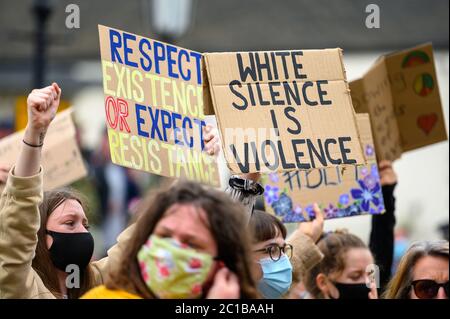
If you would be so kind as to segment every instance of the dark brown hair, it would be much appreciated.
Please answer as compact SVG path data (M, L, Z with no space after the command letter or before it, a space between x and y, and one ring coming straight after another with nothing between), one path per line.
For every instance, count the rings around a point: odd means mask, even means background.
M56 268L53 264L46 242L46 230L48 218L53 212L53 211L67 200L74 200L80 203L80 204L86 212L87 209L84 198L82 195L73 189L67 188L62 188L44 193L43 201L39 207L40 217L40 227L37 235L38 239L35 256L32 262L32 267L37 273L48 290L54 295L59 298L63 298L60 288ZM89 265L86 269L80 271L80 288L67 289L68 298L73 299L78 298L93 287L91 270Z
M254 298L258 296L255 284L250 268L250 243L244 220L245 211L242 206L233 202L225 193L210 189L206 189L196 183L184 181L180 181L166 191L161 191L149 196L139 208L140 215L132 235L125 248L118 266L111 269L105 284L108 289L124 290L130 293L136 294L144 298L156 298L142 279L137 259L137 255L142 246L153 232L157 223L162 219L169 208L175 204L186 204L193 205L206 213L210 230L217 244L218 250L218 258L225 263L226 267L236 274L239 279L241 298Z
M320 274L328 275L333 272L340 273L346 268L345 259L345 254L349 249L356 248L368 248L364 242L358 237L349 233L345 230L338 230L333 232L323 235L317 244L318 247L324 256L322 261L305 273L304 278L304 283L307 290L315 299L323 299L324 297L316 282L316 278Z
M266 241L272 239L276 237L280 234L285 240L287 235L287 230L283 223L279 219L272 215L263 211L258 210L254 210L251 216L249 225L252 232L253 243L257 243Z
M427 241L417 242L412 245L401 259L397 270L394 276L389 283L383 297L387 299L409 299L410 297L411 286L413 279L413 274L414 268L419 259L428 256L441 257L449 260L449 242L441 240L439 241Z

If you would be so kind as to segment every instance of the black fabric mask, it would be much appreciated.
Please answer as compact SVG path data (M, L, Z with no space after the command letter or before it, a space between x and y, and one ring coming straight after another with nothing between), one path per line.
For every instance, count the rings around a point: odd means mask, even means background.
M371 289L367 287L365 283L361 284L347 284L335 282L333 282L333 283L339 292L339 298L336 299L369 299L369 295L368 295L371 290Z
M67 266L73 264L78 265L81 271L85 269L89 263L92 257L94 248L94 240L90 232L80 233L62 233L47 230L47 232L53 239L53 243L49 250L52 261L55 267L65 272Z

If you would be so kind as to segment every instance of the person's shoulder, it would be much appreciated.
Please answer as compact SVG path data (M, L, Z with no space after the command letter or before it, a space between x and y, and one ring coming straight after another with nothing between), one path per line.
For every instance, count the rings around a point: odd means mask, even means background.
M102 285L92 289L82 296L81 299L140 299L142 298L138 296L130 293L123 290L116 290L108 289L106 286Z

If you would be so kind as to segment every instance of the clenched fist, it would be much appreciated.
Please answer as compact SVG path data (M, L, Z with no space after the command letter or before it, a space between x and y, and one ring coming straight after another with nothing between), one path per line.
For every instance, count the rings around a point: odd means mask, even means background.
M58 84L54 83L52 85L41 89L34 89L29 95L27 100L28 122L27 128L35 132L45 132L53 119L56 115L57 110L60 102L61 90Z
M13 174L19 177L28 177L39 173L41 161L41 152L47 130L50 124L55 117L60 102L61 88L54 82L52 85L41 89L34 89L29 95L27 101L28 123L23 138L23 145L15 166Z

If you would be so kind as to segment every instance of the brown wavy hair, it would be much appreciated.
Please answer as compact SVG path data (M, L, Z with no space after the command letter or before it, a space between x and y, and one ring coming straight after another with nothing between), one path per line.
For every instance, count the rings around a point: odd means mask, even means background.
M316 299L323 299L324 297L316 282L316 278L320 274L328 275L334 272L340 273L346 268L345 259L345 254L349 249L356 248L364 248L368 249L367 245L357 236L349 233L347 230L336 230L336 231L323 235L316 245L324 255L323 260L304 274L304 284L308 292Z
M108 289L123 290L140 296L144 298L153 299L154 295L143 281L137 259L137 255L142 246L153 232L157 223L162 219L169 208L175 204L189 204L203 210L206 214L210 230L217 244L218 250L218 259L222 261L228 269L237 275L239 281L241 298L258 298L255 282L252 276L250 264L251 249L250 240L244 219L245 213L244 207L232 201L225 193L211 189L207 189L196 183L184 181L180 181L165 191L161 190L154 194L150 194L138 210L140 215L137 221L131 238L127 243L118 265L110 269L110 272L105 284Z
M414 268L419 259L428 256L440 257L449 259L449 242L441 240L439 241L427 241L417 242L411 245L404 256L401 259L396 272L394 276L389 283L383 296L386 299L409 299L410 297L411 286L413 279L413 274Z
M32 266L41 279L46 288L57 298L61 298L64 296L61 292L57 275L57 270L52 261L50 255L46 242L46 228L49 216L53 213L53 211L67 200L74 200L79 202L85 212L87 211L86 201L83 196L75 190L70 188L61 188L44 193L43 201L39 207L40 219L40 227L37 234L38 239L35 256L32 262ZM77 299L93 287L92 277L92 272L89 265L86 269L80 271L80 288L67 289L68 299Z

